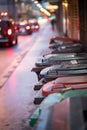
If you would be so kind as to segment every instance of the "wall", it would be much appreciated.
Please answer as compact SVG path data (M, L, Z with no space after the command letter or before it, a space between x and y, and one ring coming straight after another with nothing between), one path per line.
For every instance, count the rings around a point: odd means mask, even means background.
M80 39L82 43L84 46L85 51L87 51L87 0L83 0L81 1L79 0L79 12L80 24L79 29L80 27Z

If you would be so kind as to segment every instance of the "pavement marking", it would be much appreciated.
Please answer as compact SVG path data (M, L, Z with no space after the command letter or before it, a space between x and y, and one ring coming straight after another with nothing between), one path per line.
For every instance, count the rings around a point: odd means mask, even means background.
M11 75L21 62L25 56L28 52L28 48L27 50L23 51L19 54L17 56L12 63L3 73L0 77L0 88L4 87L3 86Z

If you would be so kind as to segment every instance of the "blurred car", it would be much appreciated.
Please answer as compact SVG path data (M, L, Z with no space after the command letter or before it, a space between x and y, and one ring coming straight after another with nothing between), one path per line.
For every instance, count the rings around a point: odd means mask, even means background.
M48 96L50 94L64 91L65 92L71 90L78 89L76 90L81 89L87 89L87 75L82 75L80 76L73 76L59 77L56 79L49 82L48 82L42 86L42 95L44 96Z
M26 22L28 21L21 21L20 23L19 21L18 28L18 35L31 35L33 32L30 24L28 23Z
M7 20L0 20L0 45L3 46L9 46L16 45L18 43L17 38L17 33L15 27L15 26L12 21L11 22L8 18Z
M47 80L51 79L49 80L54 79L60 76L67 75L74 75L87 74L87 65L85 64L73 64L69 65L67 64L61 65L63 64L59 65L55 65L48 67L44 68L46 69L41 70L39 77L41 79L42 78L49 79Z
M30 19L28 22L30 25L33 31L35 32L39 31L40 27L40 26L37 19Z
M39 31L40 27L40 26L38 22L34 22L33 24L32 22L32 26L34 26L34 32L35 32Z

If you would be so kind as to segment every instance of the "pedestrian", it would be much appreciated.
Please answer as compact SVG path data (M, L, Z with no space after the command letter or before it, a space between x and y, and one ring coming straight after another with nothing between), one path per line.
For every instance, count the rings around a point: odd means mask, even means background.
M55 29L56 23L56 19L51 19L51 24L53 32Z

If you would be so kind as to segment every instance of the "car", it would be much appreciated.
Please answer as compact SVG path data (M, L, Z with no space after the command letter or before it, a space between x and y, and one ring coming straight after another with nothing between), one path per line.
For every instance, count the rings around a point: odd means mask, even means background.
M19 22L18 25L18 35L31 35L33 32L31 25L28 23L26 22L28 21L21 21L23 22Z
M10 19L3 20L5 19L0 19L0 45L3 46L8 46L6 47L10 46L15 45L18 43L17 37L17 33L15 27L15 26L12 21L8 20Z
M73 76L59 77L56 79L46 83L42 86L42 95L44 96L48 96L50 94L60 92L65 92L71 90L73 90L78 89L76 90L81 89L87 89L87 75L81 75L79 76Z
M40 27L40 24L39 24L37 19L32 19L27 22L30 24L33 31L34 32L35 32L39 31Z
M40 27L39 23L37 22L33 22L35 23L30 23L31 26L34 32L35 32L39 31Z
M39 31L40 27L39 23L37 22L35 23L34 24L34 30L35 32Z

